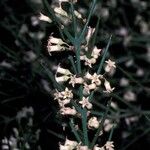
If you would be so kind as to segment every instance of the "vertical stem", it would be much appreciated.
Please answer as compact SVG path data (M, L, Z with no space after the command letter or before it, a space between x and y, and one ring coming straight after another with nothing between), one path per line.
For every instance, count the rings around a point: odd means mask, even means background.
M97 74L100 74L105 60L106 56L107 53L109 48L112 36L112 34L109 39L108 43L105 50L101 61L99 67L97 71Z
M89 146L88 134L87 125L87 113L86 109L83 109L82 112L81 116L82 114L82 125L83 131L84 141L84 145Z
M74 12L75 8L74 10L74 6L72 2L69 4L71 4L71 8L73 21L73 25L75 37L76 40L77 34L77 23L76 18Z

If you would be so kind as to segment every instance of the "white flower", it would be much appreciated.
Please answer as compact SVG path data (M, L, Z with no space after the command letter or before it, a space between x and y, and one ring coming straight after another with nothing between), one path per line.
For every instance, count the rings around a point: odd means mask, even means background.
M84 80L82 77L76 77L76 75L72 76L70 78L69 84L73 84L72 85L74 88L75 84L83 84Z
M113 143L115 142L111 141L107 141L105 145L106 150L114 150L114 144Z
M138 68L137 72L136 70L136 74L138 77L142 77L144 74L144 70L142 68Z
M85 78L91 80L92 76L88 71L85 75Z
M110 60L109 58L109 60L104 62L106 62L105 70L106 72L110 72L112 69L116 68L115 62Z
M73 98L73 94L71 89L70 91L66 86L65 91L60 92L56 90L56 92L54 94L54 100L61 100L72 99Z
M96 117L91 117L88 122L88 128L90 129L95 128L96 130L99 126L99 122Z
M125 100L130 101L136 101L136 97L137 98L135 93L133 91L129 90L126 92L125 93L123 97Z
M60 7L55 7L54 10L54 12L62 16L69 18L69 17L66 11L65 11Z
M66 86L65 91L62 91L61 94L63 95L63 99L67 99L65 98L69 99L67 98L72 99L73 98L73 94L71 89L70 91Z
M125 118L125 121L128 126L132 125L130 124L136 122L139 120L139 116L133 116Z
M51 23L52 21L48 16L44 15L41 13L40 12L39 20Z
M50 55L52 51L53 52L55 52L58 51L56 52L63 51L65 50L65 47L60 45L48 45L47 48Z
M125 87L129 85L129 80L123 77L123 78L120 79L120 86Z
M68 139L67 138L64 145L67 146L69 146L71 150L75 149L77 147L78 143L76 141L72 141Z
M60 113L63 115L73 115L73 116L77 114L77 110L76 112L75 108L66 107L62 107L60 110Z
M93 63L94 65L96 63L96 59L94 58L87 58L87 56L86 55L82 55L81 57L80 55L80 60L86 61L84 63L85 65L90 67L91 68Z
M85 60L86 59L86 55L81 55L80 58L80 60Z
M96 88L96 84L94 84L94 83L89 85L85 83L84 82L84 86L83 93L86 94L90 94L90 93L91 90L95 90Z
M52 36L50 36L48 40L48 45L55 44L62 45L66 43L64 42L63 41L61 38L57 38Z
M102 49L99 49L95 46L93 49L91 56L96 59L98 58Z
M78 11L74 10L74 12L75 16L79 19L82 19L82 16Z
M84 62L85 65L90 67L91 68L92 68L92 64L95 64L96 63L96 59L94 58L90 58L90 59L86 57L85 58L85 64Z
M91 28L89 25L86 37L86 42L89 43L89 41L95 31L95 28Z
M83 96L82 101L79 101L79 105L80 103L84 109L85 106L87 109L92 109L92 105L89 101L89 98L87 96L86 98L84 97Z
M105 148L103 147L99 147L96 145L95 145L93 150L105 150Z
M110 93L116 88L111 88L110 83L105 79L104 85L106 90L103 92Z
M58 73L66 75L71 75L72 73L68 70L70 69L65 69L59 66L58 65L57 72Z
M71 150L69 146L61 145L60 143L59 148L59 150Z
M88 146L83 146L79 145L77 148L77 150L89 150Z
M107 119L105 119L104 124L104 130L107 132L111 130L111 129L114 125L111 120Z
M88 71L85 76L85 78L91 80L92 85L93 83L97 85L97 86L101 85L101 79L103 79L103 76L101 75L97 75L95 72L92 76Z
M70 77L69 77L65 75L64 76L56 77L55 75L55 80L59 83L60 82L64 82L68 80L69 80Z
M76 0L59 0L60 4L62 2L71 2L76 3L78 1Z
M63 98L63 95L61 93L61 91L60 93L57 89L56 92L54 94L54 100L59 100Z
M102 75L98 75L95 73L94 73L91 78L91 82L96 84L97 86L101 85L101 80L100 80L102 77Z
M58 100L59 105L61 108L70 103L70 99L66 99L62 100Z

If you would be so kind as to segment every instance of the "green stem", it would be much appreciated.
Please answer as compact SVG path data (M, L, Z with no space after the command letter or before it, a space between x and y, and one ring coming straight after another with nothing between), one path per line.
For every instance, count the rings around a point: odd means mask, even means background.
M76 40L77 34L77 23L76 18L74 12L75 8L74 10L74 6L72 2L70 3L71 7L72 15L73 21L73 25L75 37Z
M74 133L75 136L77 141L78 141L79 144L81 141L80 137L74 126L74 123L73 118L71 118L69 124L71 128L73 133Z
M84 109L83 109L81 114L82 118L82 125L83 131L84 141L84 145L90 146L89 145L88 135L87 124L87 111Z
M91 6L90 10L87 21L82 31L78 41L81 43L83 39L85 33L90 20L93 12L96 5L96 1L98 0L93 0L92 6Z
M68 59L69 59L71 63L75 74L77 74L77 70L72 56L69 56Z
M101 122L98 129L97 130L97 131L94 137L90 146L90 147L92 150L99 136L101 130L102 130L104 122L107 116L109 109L110 109L111 99L110 99L107 106L107 110L106 110Z
M97 71L97 74L100 74L101 73L104 62L109 48L112 36L112 34L109 39L108 43L105 50L104 49L104 53L99 65L99 67Z

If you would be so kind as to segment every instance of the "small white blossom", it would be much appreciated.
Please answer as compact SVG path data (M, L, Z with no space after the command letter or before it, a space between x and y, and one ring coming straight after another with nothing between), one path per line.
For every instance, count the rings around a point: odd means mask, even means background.
M96 63L96 59L94 58L90 58L90 59L86 57L85 58L85 64L84 62L85 65L90 67L91 68L92 68L92 64L95 64Z
M54 10L54 12L62 16L69 18L69 17L66 11L65 11L60 7L55 7Z
M76 3L78 1L76 0L59 0L60 4L62 2L71 2Z
M65 69L59 66L58 65L57 72L58 73L66 75L71 75L72 73L68 70L70 69Z
M106 72L110 72L112 69L116 68L115 62L110 60L109 58L109 60L104 62L106 62L105 70Z
M110 93L116 88L111 88L110 83L105 79L104 85L106 90L104 90L104 92L109 93Z
M66 86L65 91L62 91L61 94L63 95L63 99L67 99L65 98L69 99L67 98L72 99L73 98L73 94L71 89L70 91Z
M64 51L65 49L65 47L60 45L48 45L47 48L50 55L51 55L51 52L55 52Z
M128 126L129 126L133 123L138 121L139 120L139 116L133 116L125 118L125 121Z
M61 145L60 143L59 148L59 150L70 150L70 147L69 146Z
M114 125L114 123L112 123L112 121L108 119L105 119L104 124L104 130L107 132L111 130Z
M102 49L99 49L95 46L93 49L91 56L96 59L100 56L100 53Z
M59 83L60 82L64 82L68 80L69 80L70 77L69 77L65 75L64 76L56 77L55 75L55 80Z
M91 117L88 122L88 128L93 129L93 128L97 129L99 126L99 122L96 117Z
M65 105L69 104L71 99L65 99L63 100L58 100L59 106L62 107L60 108L65 107Z
M133 59L129 59L125 64L126 67L130 67L134 64L134 60Z
M79 105L80 103L84 109L85 106L87 109L91 109L92 108L92 104L89 102L89 98L87 96L86 98L84 97L83 96L82 101L79 101Z
M125 87L129 85L129 80L125 78L121 78L120 81L120 86Z
M90 67L91 68L93 63L94 65L96 63L96 59L94 58L87 58L87 56L86 55L82 55L81 57L80 55L80 60L86 61L84 63L85 65Z
M82 19L82 16L78 11L74 10L74 12L75 16L79 19Z
M60 110L60 114L65 115L73 115L73 116L77 114L77 110L76 112L75 108L66 107L62 107Z
M89 25L88 30L86 37L86 42L89 43L89 41L95 31L95 28L91 28Z
M64 42L63 41L61 38L57 38L52 36L50 36L48 40L48 45L55 44L62 45L66 43Z
M113 143L115 142L111 141L107 141L105 145L106 150L114 150L114 144Z
M89 79L90 79L92 84L94 83L98 86L101 85L101 80L100 80L102 77L102 75L98 75L95 73L92 75L91 76ZM90 76L89 74L88 76Z
M39 20L51 23L52 21L49 17L41 13L40 12Z
M80 55L80 60L85 60L86 59L86 55Z
M75 149L77 147L78 143L76 141L72 141L68 139L67 138L64 145L67 146L71 147L69 148L71 149Z
M54 94L54 100L59 100L63 98L63 95L61 93L61 91L60 93L57 89L56 92Z
M105 148L103 147L99 147L96 145L95 145L93 150L105 150Z
M136 101L136 97L137 98L135 93L133 91L129 90L127 91L126 91L123 97L125 100L130 101Z
M77 148L77 150L91 150L87 147L89 146L83 146L79 145Z
M68 88L65 88L65 91L62 91L60 92L56 90L56 92L54 94L54 100L69 100L67 99L71 100L73 98L73 94L71 89L70 91Z
M85 83L84 82L84 86L83 93L86 94L90 94L91 89L92 90L94 90L98 87L95 86L97 85L95 84L94 83L89 85Z
M142 68L138 68L137 72L136 70L136 74L138 77L142 77L144 74L144 70Z
M75 84L83 84L84 80L82 77L76 77L76 75L74 75L70 77L69 85L70 83L74 88Z

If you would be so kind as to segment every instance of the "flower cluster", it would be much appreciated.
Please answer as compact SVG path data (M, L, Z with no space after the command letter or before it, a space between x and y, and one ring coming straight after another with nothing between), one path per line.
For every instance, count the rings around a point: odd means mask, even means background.
M73 140L66 139L66 140L65 142L63 146L60 142L59 146L60 150L75 150L73 149L80 150L91 150L86 146L85 145L83 146L82 147L81 143L77 143L76 141L71 141ZM113 141L107 141L105 145L101 147L100 147L97 145L94 146L93 150L114 150L114 146Z
M3 150L16 150L25 149L27 150L35 148L35 149L40 148L40 145L38 144L40 135L40 129L36 129L35 131L34 119L33 121L34 113L34 111L32 107L23 107L22 110L19 111L15 117L18 128L14 127L12 130L11 134L9 136L5 137L1 140L1 146L0 148ZM26 138L26 137L30 137L31 138ZM36 147L34 146L37 145ZM23 122L23 126L22 124ZM34 131L33 129L34 127Z
M101 90L105 93L109 94L115 89L111 87L110 82L106 79L106 75L116 68L115 62L109 59L105 61L104 70L104 74L97 72L93 72L92 68L94 64L96 64L102 54L101 55L102 50L96 46L90 47L90 43L91 39L95 32L95 28L87 27L85 34L85 40L78 45L80 52L76 46L76 42L71 44L66 43L64 39L58 38L51 35L48 41L47 48L50 55L55 52L70 51L76 55L73 68L75 69L62 68L60 63L56 70L55 76L55 80L61 88L56 88L54 94L54 100L58 102L59 106L59 112L62 116L66 116L71 119L82 119L82 124L84 120L83 117L87 118L86 124L83 128L87 128L90 130L98 129L101 125L101 119L91 113L92 110L94 110L94 107L92 103L93 98L91 95L97 91ZM83 25L85 20L79 12L75 10L72 11L72 13L75 13L71 15L62 8L62 4L63 2L71 4L78 2L74 0L59 0L59 6L54 7L53 9L55 13L58 18L66 18L70 20L79 19L83 19ZM88 144L86 145L82 140L77 142L66 139L65 143L63 144L60 143L59 146L60 150L91 150ZM113 142L108 141L103 147L99 147L96 145L91 149L96 150L100 150L104 149L109 150L113 150L114 148ZM74 124L78 127L75 132L81 129L79 124ZM81 69L84 67L84 71L79 71ZM63 26L66 24L63 22ZM79 51L79 53L76 52Z

